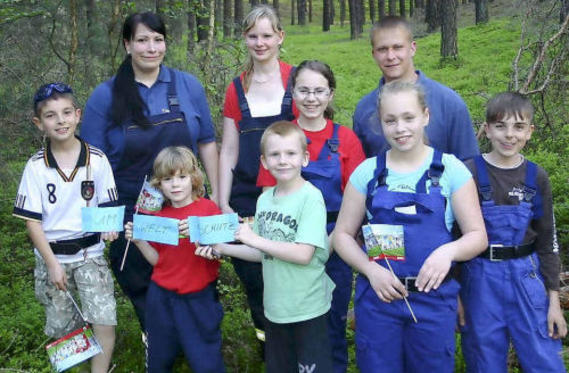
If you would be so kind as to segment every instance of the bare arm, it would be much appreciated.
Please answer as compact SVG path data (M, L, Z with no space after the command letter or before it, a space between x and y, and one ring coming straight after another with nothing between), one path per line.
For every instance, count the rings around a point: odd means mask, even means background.
M479 204L476 187L473 179L470 179L459 189L454 192L451 197L451 203L454 215L463 235L458 239L440 246L436 250L431 253L422 266L417 279L417 286L419 290L427 292L433 289L437 289L443 281L448 272L453 261L466 261L480 254L487 246L487 236Z
M204 167L207 178L211 187L211 194L210 198L217 204L219 202L218 179L218 164L219 158L217 150L217 146L214 141L207 143L202 143L198 144L198 149L201 161Z
M136 240L132 239L133 235L132 227L133 223L129 221L125 226L125 238L132 241L138 248L141 252L147 261L153 266L158 262L159 255L157 251L146 241L142 240Z
M230 197L233 178L233 170L237 163L239 155L239 134L233 119L225 117L224 116L222 141L220 153L219 166L219 206L224 213L231 213L233 211L229 205L229 201Z
M55 285L57 289L66 290L67 280L65 272L59 263L51 248L43 230L41 222L26 220L26 225L30 238L44 260L48 269L50 281Z
M386 269L378 264L374 261L370 261L367 255L360 248L355 238L360 228L365 215L365 202L366 196L362 194L354 188L349 181L345 190L341 207L333 235L333 243L334 249L346 263L368 278L372 287L380 299L385 302L389 302L395 299L401 299L403 295L407 295L406 291L402 283L396 278Z
M212 249L215 249L218 253L222 255L234 257L244 260L254 262L261 262L263 256L262 252L256 249L243 244L239 245L222 243L216 245L212 247L207 246L203 247L198 247L196 254L207 258L212 259Z

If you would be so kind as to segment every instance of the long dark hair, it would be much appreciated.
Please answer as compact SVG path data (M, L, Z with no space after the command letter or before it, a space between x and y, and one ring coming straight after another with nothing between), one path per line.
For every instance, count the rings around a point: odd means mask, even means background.
M112 120L115 125L121 125L128 120L132 120L135 124L142 125L146 124L147 120L145 114L147 107L146 103L141 98L136 85L131 55L127 55L118 69L112 89L112 98L111 116ZM166 39L166 31L165 24L159 16L151 12L135 13L127 17L123 25L122 34L123 40L132 40L139 24L143 24L153 31L163 35Z
M296 86L296 81L298 76L302 70L307 69L313 71L322 75L327 81L331 92L334 92L336 88L336 83L334 75L329 65L323 62L316 60L303 60L296 68L292 76L292 80L291 80L293 90ZM328 119L333 120L334 114L334 110L331 105L329 101L328 105L323 114L324 117Z

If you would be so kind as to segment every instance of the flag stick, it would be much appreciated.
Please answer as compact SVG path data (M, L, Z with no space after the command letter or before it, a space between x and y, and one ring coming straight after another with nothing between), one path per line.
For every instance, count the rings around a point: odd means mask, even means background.
M124 254L121 262L120 271L123 271L124 266L128 251L131 241L131 239L128 239ZM138 198L137 198L135 210L134 214L138 214L139 207L138 202L142 193L145 184L147 179L147 175L145 175L141 190L140 190Z

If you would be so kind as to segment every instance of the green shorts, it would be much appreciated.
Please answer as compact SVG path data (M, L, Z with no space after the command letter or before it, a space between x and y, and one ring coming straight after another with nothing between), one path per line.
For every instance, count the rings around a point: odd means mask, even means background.
M103 255L73 263L61 264L67 276L67 288L81 308L84 317L89 323L97 325L116 325L116 304L114 296L114 282L106 261ZM36 257L36 267L34 272L35 282L35 296L45 308L46 316L45 332L49 337L58 338L84 325L83 321L73 304L64 291L58 290L50 280L47 266L42 258Z

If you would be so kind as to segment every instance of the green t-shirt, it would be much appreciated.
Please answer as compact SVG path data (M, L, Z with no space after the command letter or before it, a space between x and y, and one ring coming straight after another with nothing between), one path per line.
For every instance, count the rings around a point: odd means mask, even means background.
M306 182L299 190L289 195L274 197L274 187L265 191L258 199L254 225L254 231L263 237L274 241L293 242L313 245L316 249L309 265L301 265L281 260L265 254L262 261L264 284L264 302L265 316L271 321L277 323L289 323L309 320L322 315L330 309L332 293L335 286L324 270L329 255L326 222L327 213L321 192L310 183Z

